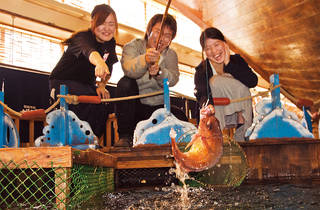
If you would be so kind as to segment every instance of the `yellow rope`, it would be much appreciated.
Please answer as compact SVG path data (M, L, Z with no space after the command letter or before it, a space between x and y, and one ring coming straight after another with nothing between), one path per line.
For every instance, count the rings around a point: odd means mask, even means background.
M147 97L154 96L158 95L163 94L163 91L159 91L151 93L150 93L139 95L124 97L115 98L105 99L101 99L101 102L111 102L120 101L127 100L136 99L143 98Z
M249 96L241 98L236 99L232 99L231 98L230 103L234 103L244 101L249 100L255 97L262 96L264 97L267 96L267 93L268 95L269 91L262 91L264 92L260 92L253 96Z
M101 99L101 102L111 102L127 100L143 98L163 94L163 91L158 91L156 92L139 95L124 97L105 99ZM72 104L78 104L78 96L74 95L57 95L58 99L57 101L48 108L45 111L46 114L56 107L60 102L60 98L65 98L67 103ZM267 93L279 87L280 87L280 85L274 86L270 85L270 90L262 92L260 92L254 96L250 96L242 98L230 100L230 103L233 103L248 100L258 96L266 96ZM13 114L18 117L21 117L22 115L21 113L14 110L10 108L5 104L1 101L0 100L0 105L1 105L12 114ZM175 95L181 96L190 100L196 100L193 98L173 91L170 91Z
M22 113L20 112L18 112L14 110L9 107L4 103L1 100L0 102L0 106L1 104L4 108L5 109L11 114L12 114L20 118L22 115ZM60 102L60 99L58 99L55 103L45 110L45 112L46 114L56 107Z
M279 84L275 86L274 87L272 83L271 82L269 90L270 92L275 89L280 87L282 85Z
M173 94L171 95L178 97L178 96L183 98L187 98L185 99L196 101L196 98L185 95L174 91L171 91L169 92Z
M277 88L281 86L279 85L273 86L271 83L270 88L270 89L266 91L263 91L259 92L256 94L252 96L243 97L243 98L234 99L230 100L230 103L234 103L244 101L249 100L255 97L262 96L262 97L266 97L268 93Z
M75 95L71 95L67 94L68 95L57 95L57 98L63 98L67 101L65 102L69 104L73 104L75 105L79 104L78 98L79 97Z
M46 115L48 113L57 106L60 102L60 98L58 98L58 100L53 104L45 110Z
M0 100L0 104L5 108L3 109L7 109L9 113L10 112L11 114L15 114L13 115L20 117L23 115L19 112L17 112L9 107L1 101Z
M163 94L163 91L159 91L151 93L150 93L139 95L125 97L113 98L105 99L101 99L101 102L111 102L127 100L143 98L158 95ZM58 98L65 98L67 103L71 103L74 104L79 103L78 101L78 97L74 95L57 95Z

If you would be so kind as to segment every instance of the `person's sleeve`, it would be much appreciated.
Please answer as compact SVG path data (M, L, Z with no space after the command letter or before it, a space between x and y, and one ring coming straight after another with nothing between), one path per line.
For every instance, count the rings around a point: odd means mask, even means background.
M163 87L163 80L164 78L168 78L169 86L171 87L175 85L176 85L179 80L180 73L178 67L178 57L175 51L171 50L168 50L166 54L164 59L159 65L161 72L161 74L157 77L156 77L158 85L161 87Z
M91 52L96 50L94 46L94 43L90 37L85 33L81 33L77 34L72 38L71 43L68 47L68 51L70 52L77 57L78 57L82 54L83 55L89 59Z
M134 41L127 44L123 47L123 50L121 59L121 63L124 74L130 78L137 79L143 76L147 71L147 64L145 58L145 53L141 54L139 50L144 47L139 43L135 41Z
M113 65L114 64L117 62L118 62L118 57L117 57L115 49L116 45L115 40L112 44L112 45L109 51L110 53L107 60L106 59L106 63L109 69L110 73L112 73Z
M230 73L234 78L238 80L242 83L249 88L252 88L256 86L258 82L258 78L257 76L248 65L244 59L239 55L235 55L231 57L230 56L230 60L229 64L224 67L225 72Z

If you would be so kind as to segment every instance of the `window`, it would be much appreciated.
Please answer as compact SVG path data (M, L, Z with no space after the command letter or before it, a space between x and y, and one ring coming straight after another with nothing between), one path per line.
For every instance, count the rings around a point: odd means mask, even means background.
M0 24L0 63L23 67L49 72L53 69L56 64L62 53L62 49L60 45L61 40L56 39L37 34L30 32L18 29L8 26Z
M86 11L90 13L95 5L102 4L108 4L115 10L119 23L135 28L144 32L146 28L148 22L152 16L159 13L163 14L165 10L165 5L163 5L154 1L140 0L107 0L109 1L101 0L56 0L56 1L70 5ZM198 42L201 32L200 27L176 10L169 8L169 14L173 15L176 19L178 27L177 35L174 41L180 44L188 47L197 51L201 51L201 47L199 41Z
M63 52L63 49L60 44L61 40L23 30L5 25L0 25L0 63L1 63L38 70L46 72L51 72L59 60ZM110 5L116 12L119 23L135 28L143 32L145 31L149 19L154 15L165 11L165 6L154 1L140 0L81 0L55 0L57 1L86 11L90 13L95 5L104 3ZM200 28L195 24L176 10L170 8L169 12L177 19L178 29L177 35L173 42L175 42L193 49L200 51L200 45L198 42L189 40L197 40L200 35ZM176 86L182 88L175 88L175 90L189 96L193 96L193 81L190 69L192 67L188 67L189 70L181 72L180 81ZM118 63L113 67L116 73L112 78L111 82L116 83L121 76L122 72L120 63ZM187 80L190 88L188 89L183 88L185 83L185 79ZM122 53L118 46L117 50L118 56ZM183 71L183 67L179 64L179 69Z

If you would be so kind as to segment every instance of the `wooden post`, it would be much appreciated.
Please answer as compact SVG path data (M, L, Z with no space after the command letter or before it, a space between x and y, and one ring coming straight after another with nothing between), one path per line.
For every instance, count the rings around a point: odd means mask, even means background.
M112 137L112 126L113 124L114 132L114 143L118 141L119 139L118 128L117 119L115 113L111 113L113 114L109 114L106 125L106 147L109 148L111 147Z
M55 171L55 187L56 201L57 209L63 209L63 210L67 209L66 206L66 205L68 201L68 196L70 196L70 187L69 189L70 182L69 178L71 174L71 168L57 168Z
M260 154L262 153L258 154L257 163L257 169L258 175L258 179L261 180L263 179L263 174L262 167L263 169L262 158L262 154Z
M34 145L34 124L35 126L34 120L29 120L29 146L33 147Z

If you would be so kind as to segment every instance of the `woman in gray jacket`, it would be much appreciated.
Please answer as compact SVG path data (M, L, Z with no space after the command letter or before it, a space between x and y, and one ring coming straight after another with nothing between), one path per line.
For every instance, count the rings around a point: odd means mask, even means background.
M128 43L124 46L121 61L123 71L125 76L118 82L116 91L117 97L121 97L155 92L163 89L163 79L168 77L169 86L173 86L179 81L178 58L176 52L169 47L176 34L177 28L176 20L169 13L164 22L163 33L159 42L158 50L156 50L157 40L160 33L161 23L163 15L158 13L149 20L144 39L135 39ZM115 146L129 146L132 142L133 133L137 123L142 120L148 119L155 110L163 107L163 95L149 97L136 100L123 101L116 104L116 110L118 121L118 128L120 140ZM181 110L171 107L171 112L181 120L188 120Z

